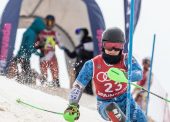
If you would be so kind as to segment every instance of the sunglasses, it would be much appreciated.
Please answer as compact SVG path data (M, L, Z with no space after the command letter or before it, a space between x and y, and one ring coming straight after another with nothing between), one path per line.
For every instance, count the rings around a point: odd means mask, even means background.
M123 48L124 44L122 43L116 43L108 42L104 42L103 44L103 48L109 51L116 50L114 51L119 51L123 50Z

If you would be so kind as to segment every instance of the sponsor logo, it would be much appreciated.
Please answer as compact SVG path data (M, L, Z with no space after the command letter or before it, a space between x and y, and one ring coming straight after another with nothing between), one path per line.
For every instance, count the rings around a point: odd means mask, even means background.
M114 94L109 94L103 93L99 91L98 90L98 95L104 97L102 98L107 98L114 97Z
M112 81L107 77L107 73L105 72L99 72L96 76L96 77L99 82Z

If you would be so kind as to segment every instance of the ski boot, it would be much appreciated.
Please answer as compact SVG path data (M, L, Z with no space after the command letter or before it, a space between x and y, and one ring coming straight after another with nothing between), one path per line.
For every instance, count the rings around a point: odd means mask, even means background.
M47 78L41 74L38 76L38 78L40 82L41 86L46 87L48 83L47 82Z

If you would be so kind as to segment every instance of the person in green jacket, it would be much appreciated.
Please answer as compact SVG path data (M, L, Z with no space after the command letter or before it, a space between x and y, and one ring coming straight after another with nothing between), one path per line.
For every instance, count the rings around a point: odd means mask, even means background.
M43 31L41 30L45 29L45 23L44 23L42 18L37 17L24 33L23 36L19 51L18 52L17 54L12 61L12 62L16 62L16 64L19 63L21 64L22 73L21 74L23 78L18 78L24 83L28 83L32 82L31 79L32 81L30 60L32 54L34 53L35 55L42 56L42 54L38 52L36 48L34 48L35 42L40 31ZM15 70L18 71L18 69Z

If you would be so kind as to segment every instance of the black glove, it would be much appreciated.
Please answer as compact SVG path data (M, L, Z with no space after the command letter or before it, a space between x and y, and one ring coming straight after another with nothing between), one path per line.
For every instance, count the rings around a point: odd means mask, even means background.
M40 53L40 58L44 57L45 56L44 53Z
M72 104L68 106L68 107L64 112L64 118L66 121L73 122L74 120L78 120L80 116L79 107L79 105Z
M44 48L46 41L45 39L43 42L42 40L39 44L39 48Z

